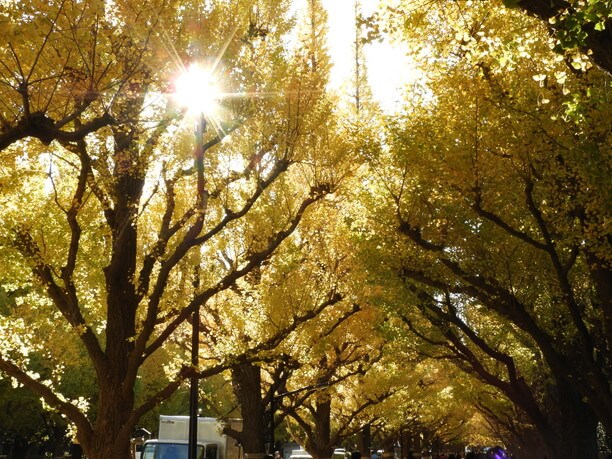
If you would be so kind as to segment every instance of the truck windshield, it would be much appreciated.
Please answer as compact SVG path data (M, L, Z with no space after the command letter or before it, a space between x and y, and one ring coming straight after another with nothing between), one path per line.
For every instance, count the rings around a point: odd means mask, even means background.
M188 444L165 443L158 442L154 443L146 443L142 452L141 459L188 459ZM197 458L202 459L204 456L204 447L198 444L197 453Z

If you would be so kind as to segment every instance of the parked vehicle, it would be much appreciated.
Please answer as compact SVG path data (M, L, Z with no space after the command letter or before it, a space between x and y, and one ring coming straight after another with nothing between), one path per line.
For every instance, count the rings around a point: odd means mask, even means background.
M347 451L343 448L336 448L333 453L332 455L332 459L350 459L351 455L351 453Z
M189 416L160 415L158 438L145 441L140 457L135 459L188 459L189 421ZM238 445L221 432L223 427L222 422L215 418L205 417L199 417L197 425L197 459L239 459ZM232 427L241 430L241 420L232 420Z
M290 459L312 459L312 456L306 451L300 447L299 449L293 450L291 454Z

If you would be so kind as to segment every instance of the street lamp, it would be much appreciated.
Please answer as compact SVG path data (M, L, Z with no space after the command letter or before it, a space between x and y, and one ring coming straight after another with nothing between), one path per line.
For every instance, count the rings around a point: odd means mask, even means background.
M204 144L203 139L206 129L208 116L213 116L218 107L220 93L215 83L211 70L197 65L192 65L181 74L175 81L174 99L180 106L186 108L188 115L194 116L196 120L194 159L197 176L197 210L202 213L205 209L207 196L205 191L204 170ZM191 364L194 371L190 378L189 416L188 459L197 459L198 393L198 382L197 369L199 362L199 341L200 309L198 304L194 310L191 323L192 327L192 335ZM198 287L197 278L193 286ZM202 214L197 217L202 219Z

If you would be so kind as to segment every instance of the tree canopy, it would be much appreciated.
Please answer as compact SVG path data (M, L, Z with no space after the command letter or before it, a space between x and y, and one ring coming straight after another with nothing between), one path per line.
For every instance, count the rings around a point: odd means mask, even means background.
M445 35L428 50L429 63L437 66L427 83L428 94L403 115L389 121L387 152L370 160L378 180L370 186L374 219L373 241L388 252L385 262L401 281L402 318L411 332L434 347L437 358L447 359L504 393L537 426L553 456L576 457L595 455L595 431L598 420L610 430L610 333L610 296L601 279L610 279L608 219L610 156L609 82L601 71L572 72L585 66L570 64L552 50L554 42L540 25L511 11L459 6L414 13L434 37ZM520 37L503 29L502 17L525 30ZM441 14L450 21L440 31L435 29ZM569 427L559 420L576 419L581 424ZM412 30L404 30L408 40L419 41ZM587 428L580 436L586 443L575 440L578 428Z
M191 372L209 376L249 358L251 349L226 349L202 358L202 369L183 364L165 366L166 384L136 403L134 388L143 367L160 362L153 357L173 341L180 346L186 321L198 307L213 324L224 319L216 309L223 301L215 299L262 265L295 229L308 210L336 188L343 175L342 163L348 152L326 125L332 120L324 90L327 70L305 46L286 47L292 22L284 1L203 4L199 2L84 2L66 0L53 5L9 3L3 12L2 85L2 236L3 287L20 298L2 319L3 340L0 368L76 424L78 440L89 457L123 457L128 453L129 439L138 419L177 389ZM188 114L173 102L171 80L192 61L208 62L227 94L218 113L207 113L209 129L196 138L195 156ZM82 408L62 387L62 381L72 373L72 366L88 371L97 384L94 396ZM34 373L31 363L34 350L56 371L46 374Z
M37 416L52 409L54 422L71 425L88 458L128 458L130 436L139 422L194 377L213 383L232 380L234 399L209 403L240 409L245 420L244 452L264 453L265 442L281 424L317 458L330 458L335 446L355 441L358 431L368 432L387 450L405 433L424 444L481 442L493 435L516 452L574 458L595 457L598 424L612 434L612 325L610 223L612 8L608 0L382 1L372 17L362 17L359 2L354 3L354 66L347 93L330 89L329 23L323 1L257 0L52 1L0 2L0 401L21 404ZM378 38L402 47L423 78L411 82L396 113L382 112L367 81L366 47ZM197 65L208 73L195 86L219 85L213 108L186 108L176 96L181 75ZM200 324L198 359L191 365L192 315ZM24 438L41 436L32 426L22 429ZM20 430L17 416L3 430Z

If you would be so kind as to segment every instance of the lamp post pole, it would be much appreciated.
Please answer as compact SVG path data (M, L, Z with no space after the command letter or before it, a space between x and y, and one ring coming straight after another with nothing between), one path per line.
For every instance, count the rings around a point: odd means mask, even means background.
M188 459L197 459L197 441L198 419L198 377L197 370L199 362L199 341L200 319L200 306L197 304L193 313L192 322L191 363L193 372L190 378L189 421L188 454ZM203 211L205 202L203 155L203 137L206 127L206 120L204 114L201 114L196 125L195 134L196 140L194 154L194 158L197 176L197 201L198 211ZM199 274L196 267L194 283L194 288L199 287Z
M276 397L279 397L273 394L270 401L270 450L271 454L274 454L275 448L275 431L274 433L275 428L274 424L275 420L275 413L276 407L275 405Z

